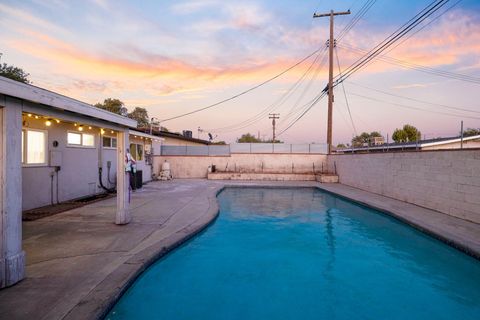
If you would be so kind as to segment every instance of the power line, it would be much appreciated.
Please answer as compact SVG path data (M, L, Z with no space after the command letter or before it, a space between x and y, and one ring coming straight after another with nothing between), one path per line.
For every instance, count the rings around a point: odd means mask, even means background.
M349 83L354 85L360 87L374 91L387 95L400 98L422 103L427 104L434 106L437 106L449 109L467 112L473 113L480 114L480 111L473 110L464 108L456 107L451 106L442 104L434 103L409 97L404 96L384 91L356 83L349 81Z
M358 60L347 69L342 76L336 79L335 84L336 85L350 77L353 74L365 66L369 62L402 38L409 32L447 3L450 0L442 0L438 1L434 1L395 31L389 36L372 49L363 57Z
M399 59L395 58L385 55L378 55L377 59L390 64L396 65L408 69L415 70L421 72L455 80L463 81L478 84L480 84L480 78L475 77L471 76L438 69L417 64L409 62ZM362 54L366 54L367 50L360 48L347 44L337 45L341 48L355 53Z
M292 107L288 112L282 119L279 124L282 124L286 122L300 110L304 108L305 104L299 107L300 102L301 102L313 83L317 78L320 72L326 61L327 55L326 57L326 52L325 50L323 57L314 73L310 79L308 83L304 88L304 89L300 95L297 99ZM307 102L307 104L311 103L315 98L313 98L313 99Z
M290 97L304 79L310 72L320 56L322 52L319 52L318 54L307 69L303 74L281 97L258 113L252 117L242 121L238 123L223 127L211 129L208 131L215 132L224 132L236 131L242 129L251 125L263 119L264 116L278 107L284 104L286 100ZM326 50L324 47L324 54Z
M370 100L385 103L396 106L425 112L434 113L450 116L461 118L466 118L480 120L480 117L469 116L456 114L449 113L438 111L428 110L416 107L406 105L392 102L374 98L350 92L350 95L358 96L359 97Z
M342 84L341 82L344 95L347 108L350 118L351 122L354 132L355 135L357 135L357 131L354 123L353 118L351 113L345 88L343 81ZM342 75L342 71L341 71L339 59L338 54L336 47L335 48L335 52L338 68L340 77Z
M367 0L365 3L356 14L355 14L347 25L341 31L338 36L338 41L339 41L357 24L359 20L361 20L364 16L376 2L376 0Z
M233 100L250 92L276 79L298 66L323 49L323 47L316 50L293 65L286 69L280 73L266 80L255 86L248 89L228 98L215 103L195 110L166 119L162 119L162 122L168 121L176 119L193 114L212 108L229 101Z
M451 6L430 21L428 23L421 27L413 33L411 34L405 39L399 43L394 46L394 47L387 51L387 54L402 44L430 25L437 20L442 16L459 4L459 3L464 0L459 0L456 2Z
M318 95L317 96L303 112L283 130L277 135L277 137L279 136L288 130L294 125L307 113L328 93L324 90Z

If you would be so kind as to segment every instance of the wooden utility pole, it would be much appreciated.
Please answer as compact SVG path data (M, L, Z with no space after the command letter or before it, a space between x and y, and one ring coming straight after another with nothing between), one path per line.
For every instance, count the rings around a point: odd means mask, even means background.
M313 18L324 17L330 17L330 35L328 43L329 51L329 72L328 95L328 112L327 133L327 137L328 153L331 154L332 144L332 133L333 111L333 103L334 99L333 92L333 50L335 45L334 34L334 16L339 15L346 15L350 14L350 10L343 12L335 12L331 9L330 13L320 14L314 13Z
M272 119L273 134L272 143L275 143L275 137L276 139L275 133L276 119L277 119L281 118L278 116L281 114L277 113L271 113L273 114L269 114L269 119Z

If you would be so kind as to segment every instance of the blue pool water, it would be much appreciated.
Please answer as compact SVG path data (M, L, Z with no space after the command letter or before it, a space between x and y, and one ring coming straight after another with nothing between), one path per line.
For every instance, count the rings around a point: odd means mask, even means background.
M480 262L386 215L315 189L295 189L227 188L219 195L220 215L216 222L204 232L153 265L131 287L108 315L106 319L476 319L480 319Z

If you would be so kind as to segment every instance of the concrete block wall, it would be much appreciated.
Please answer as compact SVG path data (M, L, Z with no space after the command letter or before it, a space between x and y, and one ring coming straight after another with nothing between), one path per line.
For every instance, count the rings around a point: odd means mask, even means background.
M480 150L444 150L440 151L406 152L402 153L384 153L332 155L328 157L328 166L332 170L335 162L340 183L414 204L467 220L480 223Z
M162 163L166 160L170 163L172 174L174 178L206 178L207 174L208 166L215 165L218 171L254 172L262 172L267 173L271 172L284 173L313 173L313 169L320 171L323 163L326 169L326 155L316 154L232 154L229 156L154 156L154 171L158 174L161 169Z

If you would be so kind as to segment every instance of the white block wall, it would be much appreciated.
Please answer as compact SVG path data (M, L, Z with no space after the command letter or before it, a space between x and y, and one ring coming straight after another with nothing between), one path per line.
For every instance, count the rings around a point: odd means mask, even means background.
M384 153L332 155L328 159L329 168L333 169L335 162L340 183L344 184L411 203L474 222L480 223L480 150L444 150L440 151L406 152L402 153Z
M229 156L159 156L154 157L154 171L158 174L161 168L162 163L166 160L170 163L172 174L174 178L206 178L208 166L215 165L218 171L233 171L236 167L236 172L266 172L292 173L312 173L314 165L316 171L320 171L323 162L326 169L326 155L312 154L232 154ZM262 162L263 164L263 171L262 170Z

